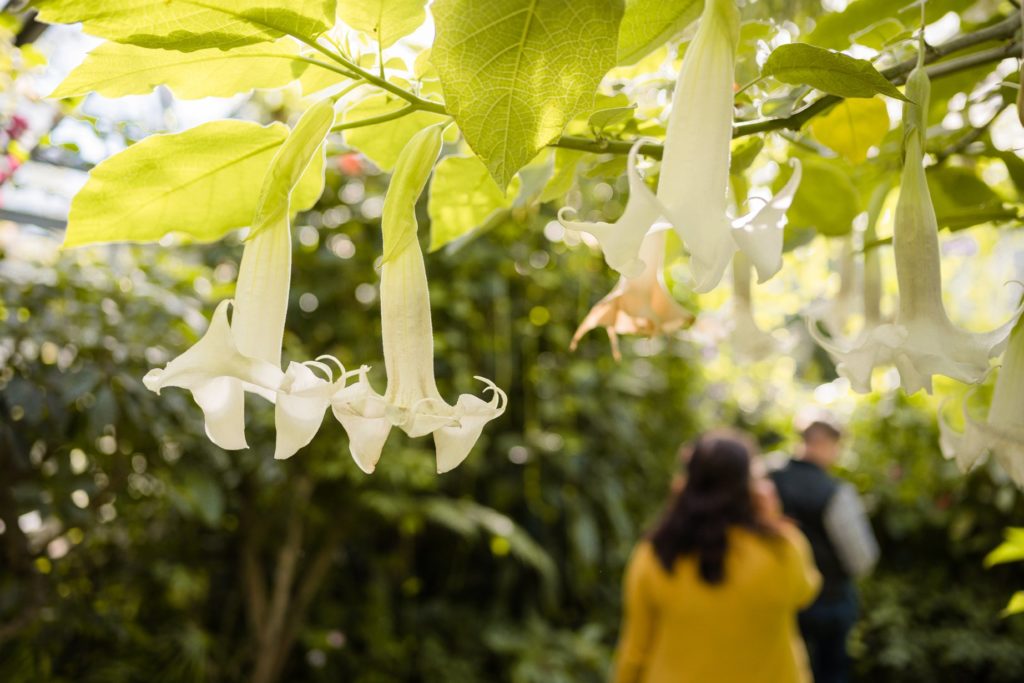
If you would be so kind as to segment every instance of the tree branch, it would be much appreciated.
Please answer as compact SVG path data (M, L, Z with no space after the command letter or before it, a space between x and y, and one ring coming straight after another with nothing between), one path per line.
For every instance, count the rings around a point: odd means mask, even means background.
M959 51L996 40L1008 40L1014 37L1021 24L1021 15L1015 12L1005 19L985 28L958 37L938 46L931 46L926 50L925 63L935 65L925 70L930 78L936 79L1009 57L1018 56L1021 50L1021 42L1015 42L991 49L973 53L960 58L936 64L940 60ZM826 95L787 117L771 118L738 123L734 128L733 137L737 138L775 130L799 130L813 117L828 110L845 99L834 95ZM564 136L551 145L595 153L628 153L633 143L629 141L607 141L575 136ZM916 64L916 56L881 71L881 74L896 85L902 85ZM661 159L662 145L650 144L641 147L642 153Z

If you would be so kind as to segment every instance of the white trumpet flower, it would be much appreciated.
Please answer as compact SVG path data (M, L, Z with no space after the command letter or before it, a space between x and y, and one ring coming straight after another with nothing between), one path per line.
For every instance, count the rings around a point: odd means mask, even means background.
M369 474L374 470L391 427L398 427L413 437L434 434L437 470L441 474L455 468L465 459L482 432L484 425L504 412L506 395L489 380L478 377L493 395L489 402L472 395L461 395L454 406L443 400L436 387L433 360L433 337L428 287L423 256L417 235L415 205L440 151L444 126L436 125L420 131L405 147L399 157L384 203L382 222L384 249L380 292L384 357L388 383L383 397L374 390L367 379L367 368L361 368L356 382L337 391L331 399L334 414L344 427L350 439L350 450L358 466Z
M751 264L744 254L738 252L733 258L733 278L734 290L732 300L732 328L729 339L737 360L757 362L773 356L784 349L784 345L774 336L759 327L753 315L753 307L751 287Z
M306 364L291 363L286 372L281 371L281 355L291 270L290 201L291 192L317 154L323 154L323 142L335 120L332 102L324 100L306 112L274 157L264 179L260 200L242 256L234 300L219 303L210 326L200 341L164 368L151 370L144 378L145 386L156 393L168 386L188 389L204 412L207 433L213 442L228 450L247 448L244 429L244 392L253 392L277 404L275 418L277 430L276 458L288 458L313 438L327 408L332 384L315 376ZM228 322L227 311L233 303L233 318ZM310 409L322 404L317 415Z
M635 278L621 277L611 292L594 305L574 334L570 346L570 350L575 350L581 338L596 327L604 327L609 337L615 359L622 360L617 335L633 335L652 336L662 333L668 334L689 326L694 320L694 315L679 304L666 289L663 272L663 264L666 236L664 232L654 232L645 237L640 253L640 260L645 264L643 270Z
M734 219L729 213L727 196L733 119L734 68L740 17L734 0L707 0L697 32L687 49L677 81L668 123L656 197L638 175L634 158L639 146L633 148L628 169L631 193L624 214L615 224L569 221L569 212L561 211L560 220L567 229L589 232L599 240L609 265L627 277L642 271L643 266L637 262L643 237L653 230L659 215L673 226L689 251L696 292L708 292L718 285L736 249L743 251L757 270L759 283L767 280L781 269L785 216L801 179L799 160L793 159L794 172L784 188L762 207Z
M1010 337L1002 366L997 377L986 420L982 423L976 420L968 413L966 399L963 405L965 431L959 435L945 420L940 410L939 416L940 444L943 453L947 458L955 459L962 470L967 471L979 464L987 453L991 453L1019 487L1024 488L1024 319L1018 321Z
M979 382L989 370L989 360L1001 353L1020 310L1005 324L988 333L971 333L951 323L942 300L941 270L937 221L926 179L923 158L930 83L919 61L907 82L907 98L912 101L904 104L905 154L900 193L896 211L893 243L899 289L899 303L895 321L866 329L854 340L824 339L814 324L810 326L812 336L836 359L838 372L849 379L854 390L864 393L870 391L871 373L877 365L892 364L898 369L902 387L909 395L921 389L931 393L933 375L943 375L967 383Z

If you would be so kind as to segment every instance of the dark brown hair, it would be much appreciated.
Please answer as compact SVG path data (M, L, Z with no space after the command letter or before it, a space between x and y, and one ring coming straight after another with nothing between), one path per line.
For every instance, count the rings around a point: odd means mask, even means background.
M739 526L767 535L772 533L757 520L750 485L750 462L755 449L748 438L738 432L719 430L700 436L692 445L684 459L687 471L685 487L670 503L664 515L649 537L656 555L666 571L671 572L678 556L696 555L701 578L708 584L720 584L724 578L724 561L728 546L727 532L730 526Z

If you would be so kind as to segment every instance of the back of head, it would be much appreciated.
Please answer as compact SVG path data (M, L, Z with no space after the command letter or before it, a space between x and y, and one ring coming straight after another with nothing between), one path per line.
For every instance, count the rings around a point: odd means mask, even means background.
M825 468L832 466L840 456L840 443L842 436L841 430L833 422L822 420L814 420L802 430L803 452L803 458Z
M754 446L748 438L737 432L721 430L702 435L692 445L688 453L686 482L682 490L671 502L663 518L650 537L655 553L666 570L671 571L676 558L682 555L696 554L702 579L709 584L719 584L724 579L724 560L727 547L727 533L730 526L757 528L750 484L750 469Z

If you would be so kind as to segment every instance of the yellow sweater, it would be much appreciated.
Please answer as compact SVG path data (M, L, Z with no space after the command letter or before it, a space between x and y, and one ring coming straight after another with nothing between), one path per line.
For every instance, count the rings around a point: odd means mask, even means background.
M814 565L809 545L799 531L787 524L781 538L766 538L739 527L729 530L724 582L713 587L700 580L695 556L678 557L671 574L665 571L649 542L642 542L634 551L625 576L625 614L616 660L615 683L807 683L811 681L806 653L796 625L796 612L810 603L820 588L821 579Z

